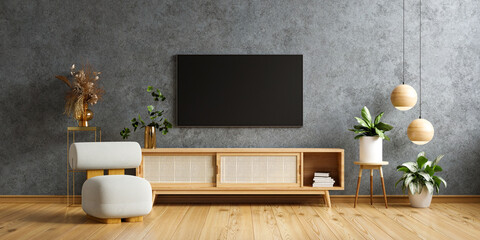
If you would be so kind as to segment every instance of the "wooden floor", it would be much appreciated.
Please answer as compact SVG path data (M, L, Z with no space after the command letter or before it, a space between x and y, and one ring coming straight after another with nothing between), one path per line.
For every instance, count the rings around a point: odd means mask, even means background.
M62 204L2 203L0 207L0 239L200 239L369 239L480 239L480 204L464 203L455 204L437 203L426 209L415 209L403 204L391 204L387 210L382 203L372 205L361 203L357 208L353 208L353 204L334 203L330 210L322 205L296 204L267 205L251 204L213 205L199 204L181 205L169 204L155 205L151 213L140 223L102 224L87 219L80 206L67 208Z

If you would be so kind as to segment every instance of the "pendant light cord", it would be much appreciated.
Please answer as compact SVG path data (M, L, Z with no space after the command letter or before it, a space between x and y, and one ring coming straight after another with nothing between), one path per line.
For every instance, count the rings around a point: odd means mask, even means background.
M422 0L420 0L419 9L419 27L420 25L419 34L419 71L420 89L420 112L419 117L421 120L422 110Z
M405 84L405 0L403 0L403 16L402 14L403 22L402 39L402 84Z

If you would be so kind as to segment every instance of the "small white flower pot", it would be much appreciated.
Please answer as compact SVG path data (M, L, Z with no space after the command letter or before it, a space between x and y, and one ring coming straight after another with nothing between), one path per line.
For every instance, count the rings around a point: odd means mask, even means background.
M376 136L375 137L371 136L364 136L360 138L359 139L359 161L361 162L372 163L379 163L383 161L383 149L382 140L380 137Z
M420 208L426 208L430 206L432 199L433 194L430 194L427 188L425 187L423 187L422 192L419 194L412 194L409 190L409 198L411 207Z

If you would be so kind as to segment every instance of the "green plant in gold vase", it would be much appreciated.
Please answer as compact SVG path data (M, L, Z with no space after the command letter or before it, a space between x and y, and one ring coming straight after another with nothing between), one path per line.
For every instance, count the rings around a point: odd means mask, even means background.
M139 128L145 128L145 139L144 137L145 148L156 148L156 130L160 131L163 135L167 134L170 128L172 128L172 124L163 116L164 110L156 110L154 105L147 106L148 116L150 123L146 124L139 113L138 117L131 120L131 124L134 132ZM165 101L166 97L163 95L159 89L155 89L151 86L147 86L147 92L151 94L155 102L161 101ZM127 139L130 135L131 131L129 128L124 128L120 133L123 139Z

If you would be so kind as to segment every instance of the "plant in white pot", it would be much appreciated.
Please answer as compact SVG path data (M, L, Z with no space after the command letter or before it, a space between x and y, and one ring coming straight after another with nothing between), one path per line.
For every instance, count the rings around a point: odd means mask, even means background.
M438 165L438 161L444 157L441 154L432 161L428 161L424 152L418 154L416 162L407 162L397 167L397 171L403 172L403 176L399 179L395 185L395 188L398 183L402 182L402 191L408 190L410 203L412 207L422 208L429 207L431 202L434 188L438 194L440 185L442 183L447 186L446 180L434 174L437 172L441 172L443 169Z
M380 121L384 113L382 112L378 115L377 115L373 121L369 111L366 106L362 108L361 114L362 118L355 117L359 125L355 125L353 129L348 129L358 134L354 139L359 139L359 145L360 143L359 152L359 162L368 162L377 163L382 162L383 148L382 141L383 139L390 140L390 138L384 133L393 129L391 125L384 123Z

